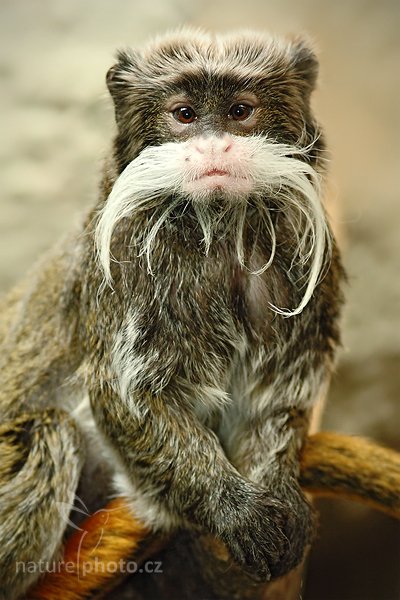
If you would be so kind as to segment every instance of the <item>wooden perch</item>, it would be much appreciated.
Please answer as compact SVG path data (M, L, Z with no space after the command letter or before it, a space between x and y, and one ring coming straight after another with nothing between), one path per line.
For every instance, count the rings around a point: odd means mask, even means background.
M145 559L164 546L166 554L173 552L175 563L192 556L192 573L184 572L179 575L180 583L174 580L174 584L178 589L190 576L195 579L199 573L206 578L198 587L205 593L208 584L211 598L283 598L287 600L298 597L292 591L297 590L301 576L301 568L278 581L263 585L257 585L232 564L223 546L210 536L190 537L190 533L182 534L175 543L169 539L155 539L147 529L133 517L123 498L117 498L109 503L105 509L98 511L84 522L80 529L66 541L63 560L57 572L47 574L29 594L29 600L81 600L92 597L111 589L126 572L127 561L131 561L131 573L136 561L138 570ZM315 495L344 497L367 504L394 517L400 518L400 455L366 440L333 433L322 433L309 436L301 455L301 472L300 481L304 490ZM195 583L191 580L192 598L196 598ZM176 597L171 589L165 598ZM270 595L267 590L275 586L276 590ZM156 596L139 596L151 600Z

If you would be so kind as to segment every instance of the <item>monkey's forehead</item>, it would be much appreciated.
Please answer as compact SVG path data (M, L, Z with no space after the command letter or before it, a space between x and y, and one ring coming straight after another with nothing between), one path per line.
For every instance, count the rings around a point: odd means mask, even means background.
M206 83L218 77L222 85L237 85L267 77L282 77L289 73L300 49L313 55L308 42L301 38L286 39L281 37L245 31L222 35L214 35L186 28L156 39L140 51L128 50L119 54L119 58L132 74L148 81L153 85L184 85L190 82Z
M266 61L272 67L279 67L290 56L291 42L280 37L275 36L258 34L250 31L237 32L221 35L209 34L196 30L182 29L176 32L157 38L147 46L142 49L141 54L144 60L155 68L159 65L165 68L165 63L184 63L186 68L190 62L193 66L213 68L226 67L232 68L238 65L247 65L255 69L265 67Z

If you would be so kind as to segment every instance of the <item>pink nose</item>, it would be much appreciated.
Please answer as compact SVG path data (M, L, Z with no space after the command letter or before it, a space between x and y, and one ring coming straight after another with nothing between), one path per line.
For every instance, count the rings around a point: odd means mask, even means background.
M218 137L212 136L214 137L201 138L196 142L195 146L195 150L201 154L207 154L216 155L228 152L230 151L233 145L233 139L227 134L222 135L224 136Z

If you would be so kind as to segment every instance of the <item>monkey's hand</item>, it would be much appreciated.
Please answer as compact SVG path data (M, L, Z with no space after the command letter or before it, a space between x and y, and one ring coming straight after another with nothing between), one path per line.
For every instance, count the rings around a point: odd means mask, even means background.
M275 490L268 491L250 484L248 490L247 497L242 497L238 494L236 507L231 509L231 515L225 514L224 525L218 533L220 538L224 541L235 561L240 565L253 577L260 580L269 580L283 575L298 565L302 560L306 546L311 543L315 527L315 519L313 509L297 486L292 487L277 495Z

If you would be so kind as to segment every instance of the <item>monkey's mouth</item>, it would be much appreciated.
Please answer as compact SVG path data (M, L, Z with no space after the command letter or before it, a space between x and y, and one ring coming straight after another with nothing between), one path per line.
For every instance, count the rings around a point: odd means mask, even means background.
M214 168L205 172L201 177L223 176L229 175L231 174L228 171L220 169Z
M212 168L204 172L195 179L203 179L209 177L217 177L230 176L229 172L225 170L216 168Z
M236 172L232 172L224 168L211 167L197 174L197 176L187 183L187 190L194 193L198 192L205 193L219 192L231 195L232 193L241 195L249 193L251 191L252 185L248 178Z

